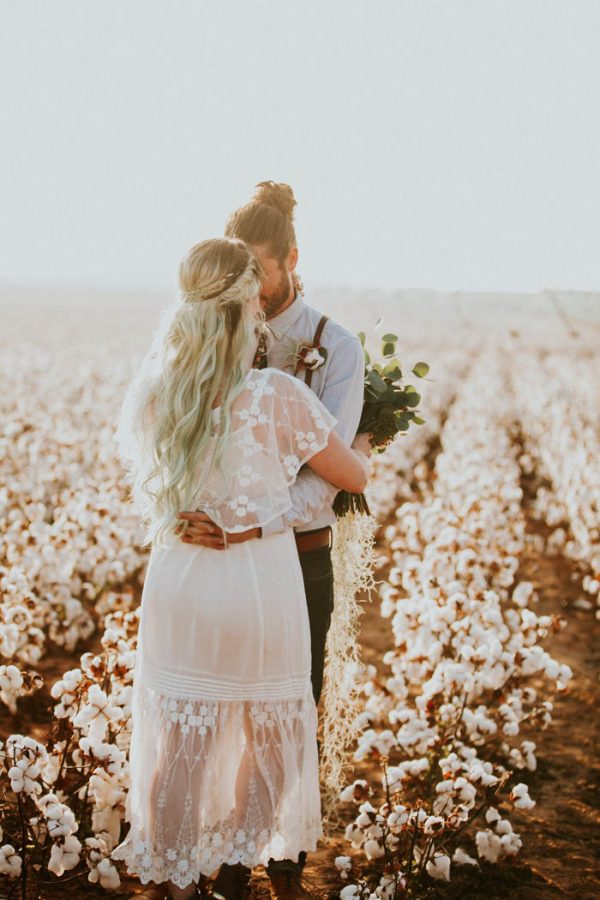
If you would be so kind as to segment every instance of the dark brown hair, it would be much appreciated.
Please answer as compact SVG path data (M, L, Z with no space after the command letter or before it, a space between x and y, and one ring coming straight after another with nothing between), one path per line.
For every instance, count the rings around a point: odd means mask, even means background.
M296 237L293 220L296 203L292 189L288 184L264 181L257 184L254 196L248 203L231 214L225 229L225 235L240 239L251 245L265 246L270 254L281 263L288 255L292 247L296 246Z

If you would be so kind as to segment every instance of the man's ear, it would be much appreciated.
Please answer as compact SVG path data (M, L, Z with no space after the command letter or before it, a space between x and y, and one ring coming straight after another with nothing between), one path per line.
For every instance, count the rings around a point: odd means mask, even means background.
M292 247L287 257L286 261L288 269L291 273L294 271L297 265L298 259L298 247Z

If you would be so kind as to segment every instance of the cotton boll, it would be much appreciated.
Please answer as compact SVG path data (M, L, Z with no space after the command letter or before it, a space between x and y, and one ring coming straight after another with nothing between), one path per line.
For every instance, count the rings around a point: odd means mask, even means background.
M518 606L522 608L526 607L534 597L534 585L530 582L525 581L519 583L514 589L512 593L512 601Z
M346 880L348 877L352 867L352 859L347 856L339 856L335 858L334 863L342 879Z
M564 664L560 666L560 668L556 684L558 690L564 690L567 686L573 675L572 669L568 665Z
M104 859L98 864L97 869L100 876L99 880L102 887L106 890L116 890L120 885L120 878L116 866L108 859Z
M519 732L519 726L517 722L506 722L503 727L503 733L508 736L516 736Z
M103 739L109 724L121 720L122 712L119 707L111 705L106 694L98 684L93 684L88 691L88 702L82 708L73 720L75 727L88 729L88 734L99 740Z
M368 839L364 845L364 850L365 854L369 860L379 858L385 855L384 847L375 839Z
M425 821L423 825L424 833L429 835L436 834L442 831L445 826L445 822L443 818L439 816L429 816Z
M353 801L357 802L363 800L365 796L369 796L371 793L371 789L369 786L367 781L363 779L358 779L348 786L340 793L339 798L340 802L349 802Z
M477 795L476 789L467 779L460 777L455 781L454 788L457 793L459 801L463 804L469 805L473 804Z
M427 873L433 878L437 880L441 880L450 881L450 857L444 854L435 854L433 859L428 862L426 866Z
M469 769L469 777L472 781L480 783L484 788L495 784L500 780L492 773L492 765L489 763L478 763L472 765Z
M49 793L37 800L38 807L43 814L47 825L50 836L54 838L59 837L67 836L77 831L79 827L72 810L66 805L59 800L57 794Z
M528 790L529 790L527 785L523 783L519 783L513 787L509 798L514 804L515 808L522 809L531 809L535 806L535 802L529 796Z
M0 873L8 876L12 878L16 878L21 874L22 866L22 859L11 844L6 844L0 847Z
M453 862L459 865L473 865L478 866L478 861L465 852L463 848L457 847L452 857L452 862Z
M501 857L503 848L500 837L487 830L477 832L475 838L477 850L479 857L491 863L496 863Z
M17 691L23 684L23 677L19 669L13 664L0 666L0 688L4 691Z
M52 847L48 868L50 871L59 876L72 869L77 865L80 859L81 844L77 838L73 835L68 835L62 845L56 844Z
M345 839L351 843L354 848L360 848L364 841L364 835L361 829L354 823L350 823L345 830Z
M401 805L397 805L387 818L387 824L390 829L400 830L408 822L409 814L407 808Z
M511 831L501 836L501 840L502 850L504 854L509 856L516 855L522 847L522 842L519 835Z
M489 807L486 811L485 816L486 822L491 825L495 825L497 823L501 820L500 814L499 814L497 809L493 807Z
M436 793L444 795L452 792L454 788L454 781L450 779L447 779L439 782L435 785L435 789Z
M398 874L394 875L384 873L381 877L374 896L380 900L394 900L398 888L403 889L406 885L406 879Z
M6 658L12 657L16 652L18 648L20 639L20 631L17 625L13 624L6 624L0 623L0 654Z

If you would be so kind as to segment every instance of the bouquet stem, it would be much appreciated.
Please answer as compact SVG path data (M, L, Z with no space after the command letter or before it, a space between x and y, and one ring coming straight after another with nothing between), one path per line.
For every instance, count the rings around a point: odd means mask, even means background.
M345 491L340 491L336 496L333 505L333 509L338 519L351 513L366 515L371 515L367 500L363 493L358 494Z

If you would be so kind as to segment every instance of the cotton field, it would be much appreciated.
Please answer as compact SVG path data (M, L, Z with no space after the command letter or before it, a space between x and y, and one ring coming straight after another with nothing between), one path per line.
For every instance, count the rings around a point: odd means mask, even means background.
M338 801L338 820L307 870L315 896L353 898L483 895L497 882L517 896L549 897L551 882L591 897L600 879L593 871L592 827L600 767L592 720L599 698L594 641L600 631L600 317L589 297L536 298L361 294L315 292L314 304L374 339L380 327L398 333L400 360L426 359L431 371L421 384L423 426L414 427L377 458L368 500L378 525L374 573L377 590L364 599L362 664L348 672L360 701L358 739L348 750L347 773ZM87 298L63 304L8 297L2 311L0 429L0 895L12 898L130 896L140 885L108 858L125 830L131 685L135 659L139 600L147 557L112 440L120 398L157 321L158 301ZM254 897L268 896L265 879L256 874ZM565 860L578 849L577 873Z

